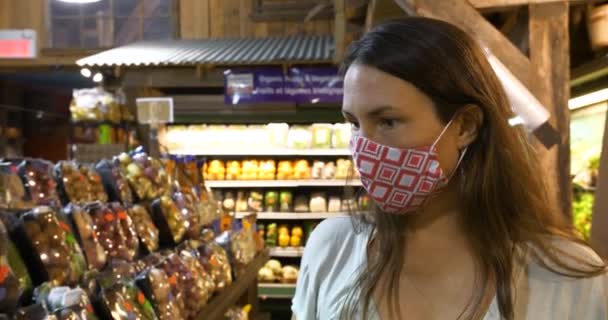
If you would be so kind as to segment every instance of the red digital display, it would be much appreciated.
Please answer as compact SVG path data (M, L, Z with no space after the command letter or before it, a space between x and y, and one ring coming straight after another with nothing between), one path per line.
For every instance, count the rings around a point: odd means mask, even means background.
M27 39L0 39L0 58L28 58L32 57L30 48L31 44L31 40Z

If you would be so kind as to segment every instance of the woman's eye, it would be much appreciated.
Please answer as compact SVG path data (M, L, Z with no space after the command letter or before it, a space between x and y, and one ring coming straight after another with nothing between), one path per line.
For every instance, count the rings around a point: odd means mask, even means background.
M392 119L381 119L380 122L380 124L382 127L390 129L395 127L396 123L396 120Z
M355 122L350 122L351 126L354 130L358 130L359 128L359 123Z

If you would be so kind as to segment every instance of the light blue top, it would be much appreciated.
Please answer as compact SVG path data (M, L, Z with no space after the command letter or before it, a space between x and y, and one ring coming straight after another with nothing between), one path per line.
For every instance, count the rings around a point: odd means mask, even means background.
M323 221L310 236L303 256L295 295L292 302L292 310L297 320L331 320L338 319L340 310L352 284L366 258L365 254L369 232L356 232L350 217L338 217ZM560 276L542 267L531 259L527 259L526 268L520 268L523 272L515 272L515 289L519 297L523 294L527 295L526 303L515 305L515 319L538 320L548 319L555 320L569 319L584 320L608 320L608 274L591 278L577 279ZM600 258L588 248L562 240L555 240L561 249L575 256L600 263ZM483 320L501 320L496 298L494 298ZM379 320L380 318L372 305L368 320Z

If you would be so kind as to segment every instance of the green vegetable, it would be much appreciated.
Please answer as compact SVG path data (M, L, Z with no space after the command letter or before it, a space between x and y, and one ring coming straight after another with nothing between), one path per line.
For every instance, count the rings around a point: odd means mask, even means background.
M580 194L573 202L573 223L576 230L580 232L585 239L589 239L591 226L592 214L594 199L594 193L585 192Z

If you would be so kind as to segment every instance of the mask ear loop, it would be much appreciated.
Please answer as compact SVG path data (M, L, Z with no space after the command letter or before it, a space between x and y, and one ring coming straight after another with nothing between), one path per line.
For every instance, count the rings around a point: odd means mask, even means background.
M434 150L436 146L437 142L438 143L445 133L450 126L453 121L454 118L452 118L446 125L443 129L440 134L436 139L434 143L432 144L431 148Z

